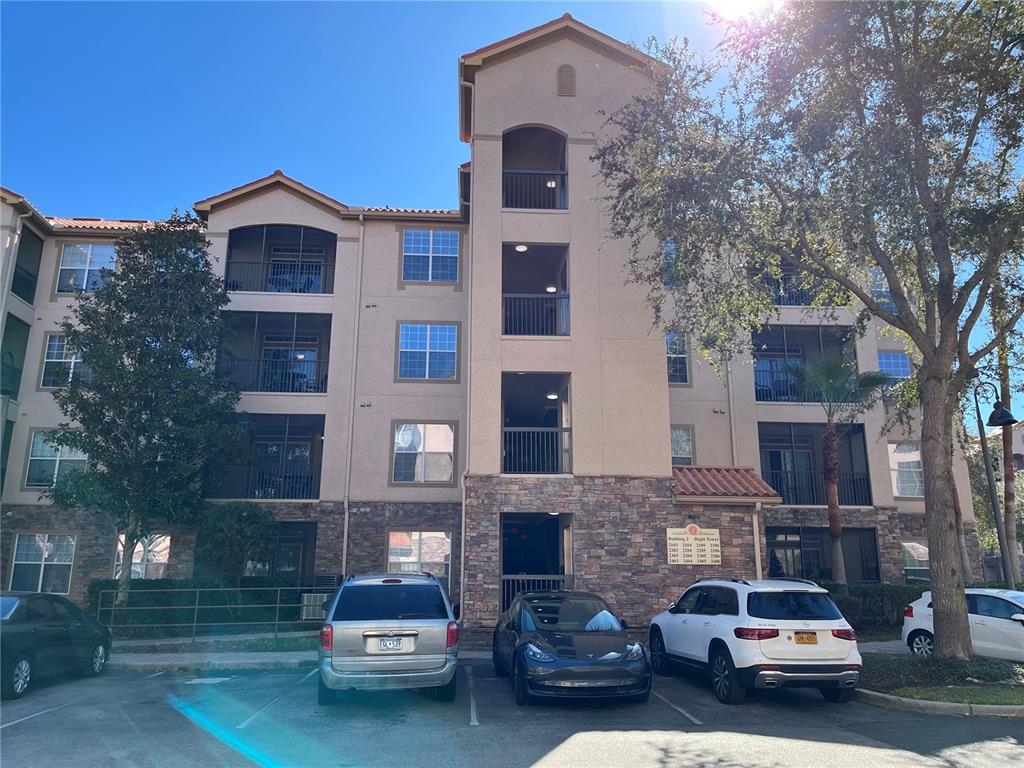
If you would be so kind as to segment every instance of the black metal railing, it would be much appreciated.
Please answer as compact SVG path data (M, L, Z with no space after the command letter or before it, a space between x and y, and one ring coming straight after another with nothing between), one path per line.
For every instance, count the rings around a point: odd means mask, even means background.
M769 471L763 474L763 479L779 493L783 500L783 505L812 505L821 506L827 503L823 475L819 472ZM840 504L846 506L871 506L870 482L867 473L840 473L838 480L838 495Z
M503 334L510 335L569 336L569 296L554 294L503 294Z
M514 598L522 592L571 590L575 587L573 575L520 575L502 575L501 580L501 589L502 611L507 610Z
M0 366L0 395L6 396L16 400L19 394L22 369L10 363L2 363Z
M29 304L33 304L37 283L37 275L33 274L23 267L16 265L14 271L12 279L11 292Z
M207 474L205 489L205 498L218 499L318 499L320 491L320 466L311 464L290 466L255 464L221 464L212 466Z
M784 306L810 306L813 298L811 292L799 285L800 280L796 274L783 272L779 279L769 275L765 275L765 283L771 292L774 304Z
M227 291L272 292L315 294L329 294L333 292L335 264L330 262L273 262L228 260L226 267L225 285Z
M755 399L759 402L822 403L822 395L820 391L800 385L791 374L783 370L768 371L764 370L755 370L754 374L755 384Z
M571 472L571 428L505 427L503 431L503 472L515 474L562 474Z
M221 376L230 380L243 391L251 392L326 393L328 373L328 360L240 360L223 358L218 361L218 371Z
M567 209L567 173L563 171L523 170L503 170L503 207L525 209Z

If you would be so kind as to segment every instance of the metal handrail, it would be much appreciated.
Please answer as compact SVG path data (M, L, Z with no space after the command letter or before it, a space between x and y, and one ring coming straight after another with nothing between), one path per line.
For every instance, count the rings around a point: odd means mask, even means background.
M570 574L509 574L501 576L502 611L506 610L514 597L522 592L549 590L570 590L574 588L574 576Z
M571 427L503 427L503 455L502 472L514 474L562 474L571 472L572 456Z
M827 503L823 473L819 472L770 471L762 472L762 478L779 493L783 500L783 505L798 506L822 506ZM839 472L838 491L840 506L871 506L871 491L868 473Z
M226 291L237 291L280 293L329 294L333 292L335 265L334 261L248 261L229 259L226 264L225 283Z
M257 499L319 499L321 468L319 464L307 464L292 466L277 464L238 463L213 465L207 477L206 498Z
M556 293L506 293L502 295L503 303L503 334L508 335L558 336L569 336L569 295Z
M567 209L567 171L557 170L503 169L503 207L523 209Z
M217 363L218 373L238 386L241 391L248 392L325 393L327 388L328 370L328 360L280 360L220 358Z

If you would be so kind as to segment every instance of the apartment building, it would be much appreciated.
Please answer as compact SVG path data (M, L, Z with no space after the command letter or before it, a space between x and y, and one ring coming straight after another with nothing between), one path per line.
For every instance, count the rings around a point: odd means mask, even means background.
M857 337L852 313L816 311L787 278L774 285L778 313L758 336L756 360L735 361L721 377L680 338L655 327L641 286L624 284L627 244L608 239L602 187L590 157L606 113L646 87L651 59L567 15L461 57L459 130L472 159L457 170L460 199L453 210L351 207L278 172L195 203L231 298L226 318L232 333L218 364L243 389L241 407L249 416L245 462L212 468L206 490L209 503L242 498L270 506L278 523L272 558L252 571L326 586L343 574L372 570L428 570L446 579L468 629L486 629L517 591L530 587L574 586L604 593L629 621L642 625L693 578L712 575L830 577L831 565L821 468L822 408L794 385L784 366L840 349L864 369L910 377L913 364L897 338L879 325ZM90 579L112 576L120 562L115 531L91 518L54 510L38 496L59 474L87 460L49 447L44 434L60 420L49 391L79 365L56 328L79 290L93 290L114 260L113 238L144 222L52 218L41 215L23 197L3 192L3 505L0 576L4 588L46 588L82 599ZM845 520L844 556L850 580L900 581L927 573L919 447L914 432L884 431L885 403L879 403L842 436L840 499ZM188 529L167 530L132 553L133 574L154 577L191 573L193 539ZM966 468L957 458L958 494L978 562Z

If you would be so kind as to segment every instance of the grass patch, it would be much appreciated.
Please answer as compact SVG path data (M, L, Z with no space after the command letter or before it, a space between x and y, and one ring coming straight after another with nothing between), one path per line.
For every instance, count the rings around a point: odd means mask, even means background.
M266 652L315 651L318 646L318 635L305 635L303 636L285 636L262 638L234 639L229 638L215 639L197 639L194 643L187 641L171 643L161 643L115 646L116 654L159 653L175 653L242 652Z
M901 628L884 628L871 627L867 628L855 628L858 642L877 642L897 640L901 640Z
M971 703L1024 703L1024 664L981 657L976 657L968 661L928 658L914 656L865 653L863 657L863 665L859 686L865 689L917 698L930 698L935 694L935 700ZM988 691L993 699L969 698L955 698L961 691L964 695L983 696ZM1016 696L1020 698L1007 700L1007 696Z
M890 692L894 695L915 699L975 704L1024 705L1024 686L988 683L965 686L940 686L899 688Z

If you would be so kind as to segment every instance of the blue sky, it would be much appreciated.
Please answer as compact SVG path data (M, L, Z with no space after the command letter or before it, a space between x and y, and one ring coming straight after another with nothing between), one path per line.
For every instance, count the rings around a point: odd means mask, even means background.
M424 3L2 3L0 174L3 185L28 197L47 215L155 218L278 169L348 204L426 207L456 207L456 167L469 158L468 147L458 139L457 64L460 55L568 12L618 39L641 43L648 37L686 36L710 52L719 36L701 3Z

